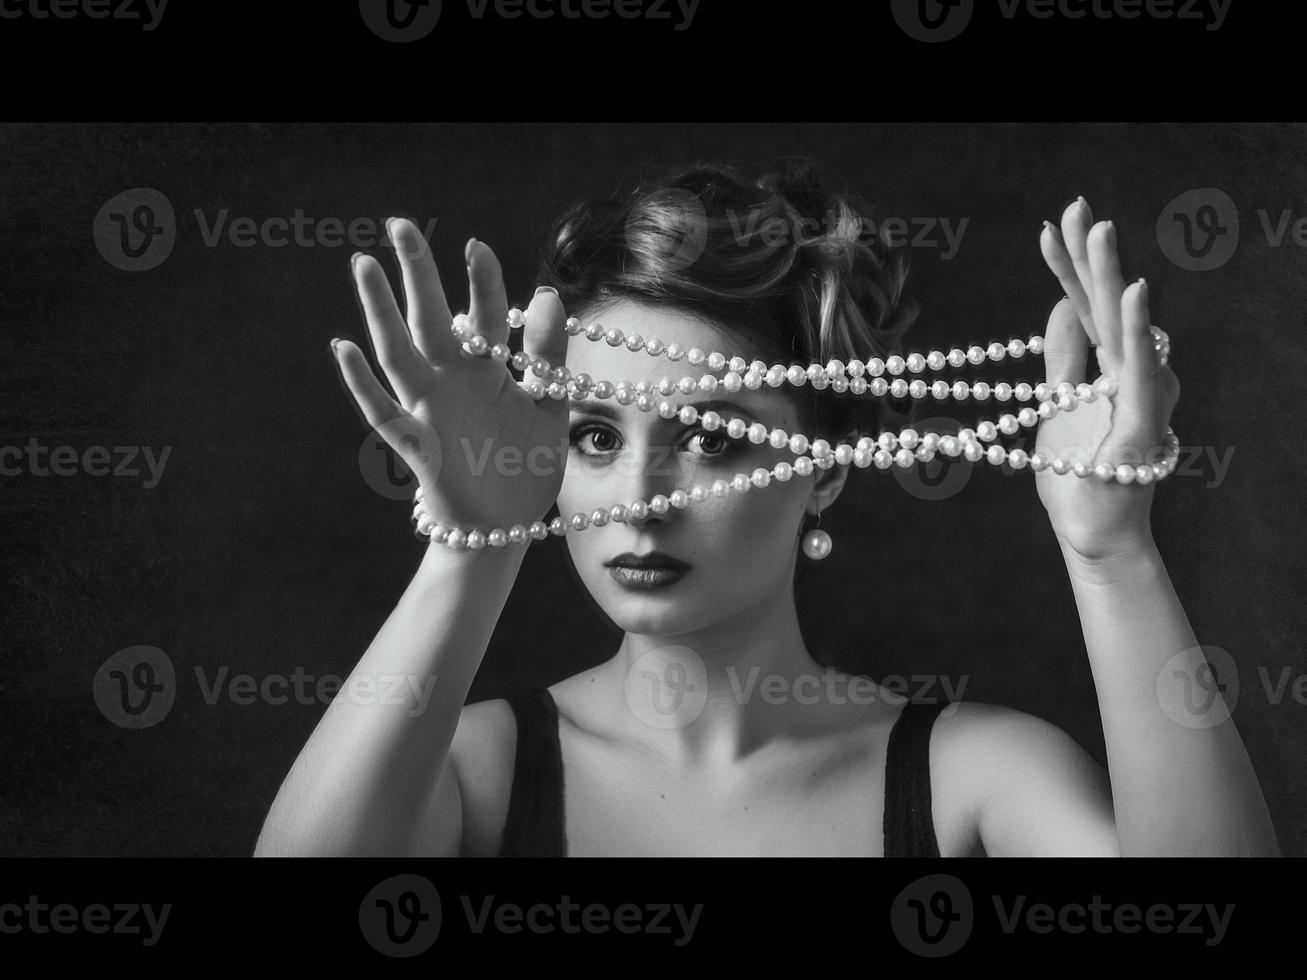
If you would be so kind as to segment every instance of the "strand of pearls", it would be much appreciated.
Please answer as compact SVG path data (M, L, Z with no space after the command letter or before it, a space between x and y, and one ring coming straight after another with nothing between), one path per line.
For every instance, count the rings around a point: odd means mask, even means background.
M574 317L567 321L568 333L678 360L684 357L694 366L706 363L711 371L731 370L720 382L727 391L788 383L877 395L904 393L920 399L927 391L942 401L945 397L1027 401L1033 398L1040 404L959 430L956 435L906 429L831 447L828 442L734 417L724 423L727 436L794 452L796 459L712 482L674 490L671 494L557 518L484 531L445 526L428 512L424 498L428 488L418 487L412 517L417 535L458 550L504 547L634 518L638 520L732 493L743 493L839 464L885 470L933 460L936 454L1039 472L1043 470L1125 484L1158 482L1173 472L1179 453L1178 437L1168 426L1160 461L1135 465L1102 462L1091 467L1086 461L1006 449L995 440L1103 395L1110 399L1118 392L1117 380L1103 375L1092 384L1018 385L937 381L928 388L922 380L885 382L882 373L891 375L994 361L1043 353L1042 336L962 350L868 360L786 367L712 353L706 355L696 347L687 352L654 338L628 337L594 323L583 329ZM497 359L551 381L518 382L534 398L614 398L622 405L635 404L640 411L658 410L661 417L715 431L723 426L720 414L653 398L653 392L665 395L715 391L719 380L712 374L656 382L593 382L585 373L573 377L565 366L551 366L546 358L511 352L505 344L490 345L486 337L472 332L465 312L455 316L451 329L469 354ZM515 307L509 314L509 327L519 330L525 323L524 313Z

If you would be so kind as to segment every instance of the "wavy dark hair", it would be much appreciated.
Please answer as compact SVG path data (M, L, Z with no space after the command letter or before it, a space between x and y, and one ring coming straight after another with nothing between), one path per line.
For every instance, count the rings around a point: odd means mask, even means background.
M763 165L748 175L732 164L702 164L637 179L629 189L573 205L554 223L544 250L537 282L555 286L568 313L589 320L600 318L606 306L623 299L673 308L713 324L739 340L739 349L721 353L785 366L867 359L901 350L902 336L916 317L917 305L902 296L909 263L906 245L892 246L875 233L870 210L857 196L825 190L812 160L804 159L781 166ZM777 390L797 404L806 434L831 441L851 434L866 435L901 426L910 412L910 402L785 384Z

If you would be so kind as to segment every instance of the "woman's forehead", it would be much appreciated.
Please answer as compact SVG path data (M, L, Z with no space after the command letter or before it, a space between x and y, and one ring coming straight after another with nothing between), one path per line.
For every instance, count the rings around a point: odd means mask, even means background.
M718 351L728 358L739 355L750 361L757 355L738 349L742 342L719 327L683 311L628 301L621 301L592 315L579 318L584 326L597 322L607 329L618 329L625 339L637 334L644 342L656 337L666 347L676 342L685 351L698 346L706 355ZM673 362L662 356L654 357L645 352L629 350L626 346L613 347L603 340L592 341L580 334L569 337L566 364L575 373L587 372L596 380L636 380L640 377L680 377L686 374L707 374L706 364L695 369L684 360Z

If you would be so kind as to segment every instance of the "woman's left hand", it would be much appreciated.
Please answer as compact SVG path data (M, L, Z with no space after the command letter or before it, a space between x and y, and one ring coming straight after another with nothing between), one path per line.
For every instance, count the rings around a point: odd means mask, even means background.
M1081 197L1063 213L1060 231L1048 222L1040 240L1047 264L1060 281L1067 297L1054 308L1045 331L1044 360L1049 387L1085 382L1089 343L1094 342L1100 370L1120 383L1110 402L1104 395L1040 422L1035 449L1045 456L1081 457L1102 439L1089 463L1134 464L1159 461L1164 437L1181 388L1169 366L1159 367L1151 333L1148 290L1144 280L1125 286L1119 264L1115 227L1110 221L1094 224L1089 206ZM1149 514L1155 486L1055 473L1049 467L1036 474L1036 489L1067 557L1093 562L1153 547Z

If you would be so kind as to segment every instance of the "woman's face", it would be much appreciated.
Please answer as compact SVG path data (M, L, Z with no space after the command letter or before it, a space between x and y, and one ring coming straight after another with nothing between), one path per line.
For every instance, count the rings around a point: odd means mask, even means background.
M674 635L703 628L791 594L798 531L819 477L837 493L848 468L837 466L759 488L715 496L639 520L610 523L565 536L573 562L588 591L619 628L632 633ZM756 390L701 392L652 397L719 413L723 424L713 432L672 419L609 398L570 402L568 463L558 502L562 516L641 501L725 479L796 459L790 451L727 436L724 424L735 416L792 434L803 431L795 404L765 384ZM595 318L605 327L690 348L753 360L755 355L740 339L683 313L623 300ZM589 340L580 334L569 338L566 364L573 374L587 373L595 383L699 376L709 369ZM678 580L652 585L635 583L604 564L626 553L640 557L656 550L691 566ZM834 498L822 497L823 508Z

